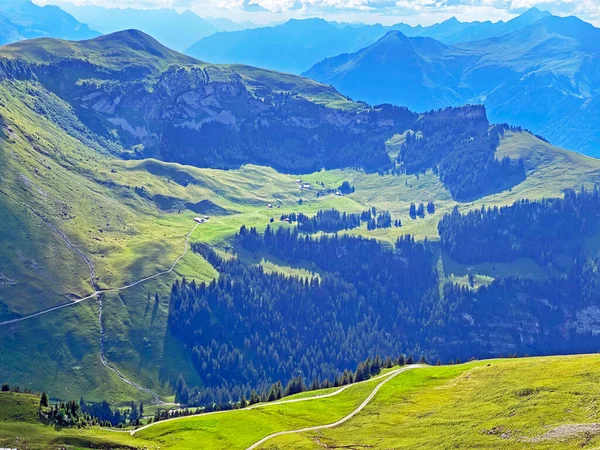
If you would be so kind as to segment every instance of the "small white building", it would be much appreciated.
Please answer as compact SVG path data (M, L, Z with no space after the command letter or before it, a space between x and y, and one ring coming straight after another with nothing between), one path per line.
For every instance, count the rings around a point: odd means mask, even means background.
M205 220L203 218L197 217L193 219L195 220L194 221L200 224L203 224Z

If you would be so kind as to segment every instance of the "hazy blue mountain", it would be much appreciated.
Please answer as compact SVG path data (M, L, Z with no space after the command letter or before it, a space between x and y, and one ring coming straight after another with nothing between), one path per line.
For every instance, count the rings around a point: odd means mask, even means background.
M573 149L592 155L600 155L600 132L597 126L600 115L600 50L596 43L600 41L600 30L574 17L564 18L549 16L521 29L499 37L453 45L446 45L427 38L408 38L398 31L390 32L374 44L352 54L345 54L324 60L304 74L317 80L330 84L356 99L373 103L390 102L421 111L470 103L485 103L492 121L499 122L517 123L549 138L554 144Z
M347 93L356 100L366 100L374 104L387 103L410 105L414 110L423 111L436 108L440 105L456 105L462 103L462 96L455 90L460 80L460 71L455 71L443 61L447 56L453 57L454 49L430 38L409 38L399 31L391 31L374 44L353 54L344 54L324 60L305 73L313 79L321 79L334 86L339 90Z
M373 42L385 34L386 28L381 25L369 26L339 26L321 19L292 20L280 25L227 33L218 33L202 39L186 50L187 54L202 60L218 63L240 63L294 73L302 72L320 60L347 51L355 51Z
M96 6L75 6L67 3L64 8L79 20L88 24L102 33L110 33L127 29L136 29L149 34L168 47L180 51L185 49L198 40L219 31L219 27L188 10L180 14L175 9L154 9L144 10L128 8L124 9L116 8L108 8Z
M28 0L0 0L0 44L5 44L29 38L46 37L52 37L73 40L89 39L98 36L98 32L92 30L86 25L79 22L73 17L58 7L49 5L42 7L35 4Z
M206 17L203 19L215 26L219 31L227 32L232 31L241 31L241 30L257 28L260 26L250 21L236 22L225 18L213 17Z
M502 21L494 22L489 21L483 22L461 22L453 17L441 23L432 25L427 27L418 26L414 27L404 24L395 25L391 28L397 30L410 37L429 37L440 41L446 44L451 44L486 39L501 36L518 30L528 26L542 19L551 15L549 12L540 10L536 8L531 8L522 14L507 22Z
M427 27L399 24L388 27L378 24L372 25L331 22L320 19L290 20L284 24L228 33L219 33L203 38L186 50L187 55L216 63L240 63L295 73L304 71L323 59L343 53L352 53L375 42L391 30L397 30L410 37L430 37L448 44L492 37L506 34L529 25L550 14L533 8L520 16L508 22L474 22L470 23L460 22L455 18Z

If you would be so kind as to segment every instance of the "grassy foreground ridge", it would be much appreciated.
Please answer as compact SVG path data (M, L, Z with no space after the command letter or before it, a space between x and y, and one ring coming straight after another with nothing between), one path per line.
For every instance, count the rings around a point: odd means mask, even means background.
M109 431L96 428L84 429L55 429L37 422L38 396L9 393L0 393L0 445L21 448L46 448L50 447L175 448L245 449L272 433L334 423L357 408L381 382L387 380L368 405L353 418L338 427L272 438L257 448L267 449L370 448L512 448L556 449L594 448L598 443L598 412L600 356L593 355L487 360L457 365L416 367L393 376L388 375L349 387L339 394L323 398L317 398L334 390L313 392L314 399L299 402L270 404L251 410L240 410L182 418L158 423L134 433Z

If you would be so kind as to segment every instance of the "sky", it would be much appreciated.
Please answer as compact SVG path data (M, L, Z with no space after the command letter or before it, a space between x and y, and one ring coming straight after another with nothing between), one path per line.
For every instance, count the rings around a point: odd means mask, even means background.
M557 15L575 15L600 27L600 0L33 0L39 4L54 4L69 3L77 5L93 5L109 7L156 8L173 8L180 11L190 9L202 17L223 17L240 22L251 21L258 24L277 23L293 18L321 17L326 19L347 22L380 23L387 25L402 22L414 25L428 25L445 20L453 16L462 21L508 20L532 7L549 11Z

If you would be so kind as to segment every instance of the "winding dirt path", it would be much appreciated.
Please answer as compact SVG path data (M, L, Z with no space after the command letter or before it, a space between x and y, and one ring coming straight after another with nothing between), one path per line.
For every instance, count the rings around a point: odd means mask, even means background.
M281 434L288 434L311 430L336 426L348 420L352 417L360 412L370 402L382 385L399 374L409 370L425 367L424 365L414 364L416 365L406 366L372 378L367 380L343 386L333 392L309 397L271 402L260 403L246 407L243 411L273 407L285 404L304 402L317 400L336 396L348 389L354 386L374 381L380 379L384 380L377 385L366 400L354 411L344 418L334 424L322 426L314 428L279 432L266 437L249 448L249 450L272 438ZM118 432L127 432L132 435L156 425L179 420L189 419L193 417L197 418L219 414L226 414L236 410L227 410L225 411L217 411L195 415L182 416L150 423L142 427L132 430L110 430Z
M424 367L421 365L412 365L397 370L387 375L387 377L377 385L366 399L353 411L342 419L330 424L308 427L300 429L276 432L263 438L254 444L247 448L247 450L254 450L264 443L273 438L284 435L315 431L323 429L332 428L339 426L351 419L363 410L372 400L380 389L387 383L401 373L415 368Z
M98 320L100 328L100 358L101 362L106 368L110 370L122 381L138 390L151 396L154 404L166 405L155 392L130 380L111 364L104 351L105 334L105 330L103 322L103 311L102 294L112 292L117 292L126 290L157 277L172 272L179 261L187 254L189 239L199 224L195 224L191 231L186 236L183 253L176 259L169 269L141 279L134 282L128 285L117 288L101 289L100 290L96 282L95 269L93 262L87 255L71 242L65 233L53 224L42 214L30 205L17 199L5 191L0 188L0 193L4 195L14 202L24 207L29 210L39 218L50 228L58 234L63 239L67 246L77 253L85 262L89 268L90 278L90 283L94 293L85 297L54 307L32 314L15 319L0 322L0 326L12 324L43 315L66 307L75 305L84 301L97 297L98 299L99 313Z
M95 280L95 274L94 265L87 255L74 245L62 231L54 225L43 215L27 204L16 199L4 191L0 189L0 193L5 195L12 200L30 210L52 229L60 235L69 247L81 256L89 267L92 287L95 291L91 294L76 300L53 307L25 316L0 322L0 326L12 324L50 313L97 297L102 294L107 293L124 291L157 277L171 273L180 260L185 257L188 251L188 245L190 237L199 225L197 222L192 229L186 236L183 253L177 258L168 270L162 271L143 278L124 286L114 288L98 289Z

